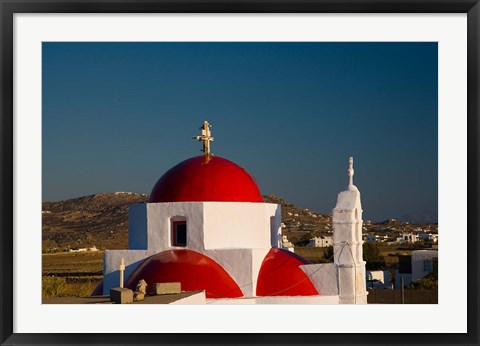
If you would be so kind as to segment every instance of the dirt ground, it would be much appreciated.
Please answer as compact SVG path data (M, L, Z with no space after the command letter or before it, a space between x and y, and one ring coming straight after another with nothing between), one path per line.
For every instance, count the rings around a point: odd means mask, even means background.
M100 251L95 252L80 252L76 253L70 252L65 252L45 254L42 255L42 269L43 275L48 274L63 274L61 273L71 274L80 273L78 274L103 275L103 257L104 253Z
M79 253L67 252L44 254L42 256L42 298L69 297L80 297L90 295L99 282L103 279L103 252L80 252Z

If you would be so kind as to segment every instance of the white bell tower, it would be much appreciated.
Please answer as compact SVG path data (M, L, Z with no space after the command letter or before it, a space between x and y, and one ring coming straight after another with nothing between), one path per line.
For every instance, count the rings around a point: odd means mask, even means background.
M353 183L353 177L354 173L353 164L353 158L350 156L348 173L349 177L349 184L346 191L342 191L338 195L336 207L333 210L333 214L332 218L333 224L334 261L338 269L338 275L340 302L342 304L366 304L367 302L365 261L363 261L362 238L362 225L363 225L360 193L357 187Z

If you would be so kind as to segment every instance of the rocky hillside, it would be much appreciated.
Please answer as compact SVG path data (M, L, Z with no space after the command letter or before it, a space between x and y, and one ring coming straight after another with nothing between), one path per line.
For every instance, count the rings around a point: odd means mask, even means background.
M309 239L313 236L317 236L329 234L333 233L331 215L328 215L317 213L308 209L299 207L273 195L263 196L265 202L280 204L282 212L282 233L288 237L291 242L296 243L300 241Z
M114 249L127 248L128 240L128 204L144 202L148 199L148 195L125 192L117 192L115 193L102 193L56 202L45 202L42 206L42 238L44 251L51 250L62 250L69 248L96 246L98 248Z
M95 246L100 249L116 249L127 248L128 240L128 205L147 201L148 195L125 192L116 192L114 193L102 193L56 202L45 202L42 206L42 235L44 251L62 251L71 248L78 248ZM299 207L273 195L265 195L264 202L280 204L282 208L282 231L294 244L302 244L312 237L332 234L332 226L331 215L325 215L303 208ZM393 239L399 232L417 230L419 226L391 219L377 224L368 221L364 221L364 234L383 234ZM436 232L437 224L420 226Z
M59 213L63 212L82 211L100 212L115 208L124 207L131 203L135 203L144 202L148 199L147 195L128 192L116 192L114 193L102 193L65 200L57 202L47 202L43 203L42 208L43 211L47 211Z

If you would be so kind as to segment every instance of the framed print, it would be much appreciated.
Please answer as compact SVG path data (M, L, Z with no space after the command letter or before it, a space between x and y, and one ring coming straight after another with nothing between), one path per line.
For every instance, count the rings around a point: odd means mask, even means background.
M216 344L478 344L478 181L479 5L477 1L418 2L390 1L234 2L87 2L53 1L23 2L2 0L2 85L1 235L2 251L2 344Z

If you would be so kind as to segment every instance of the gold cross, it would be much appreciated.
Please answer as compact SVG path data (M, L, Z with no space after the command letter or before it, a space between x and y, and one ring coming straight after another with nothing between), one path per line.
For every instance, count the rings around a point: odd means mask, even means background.
M212 136L211 138L211 134L210 130L211 126L208 122L209 121L204 121L203 127L200 128L201 132L201 135L192 138L203 142L203 147L202 151L207 155L210 155L210 142L215 140Z

